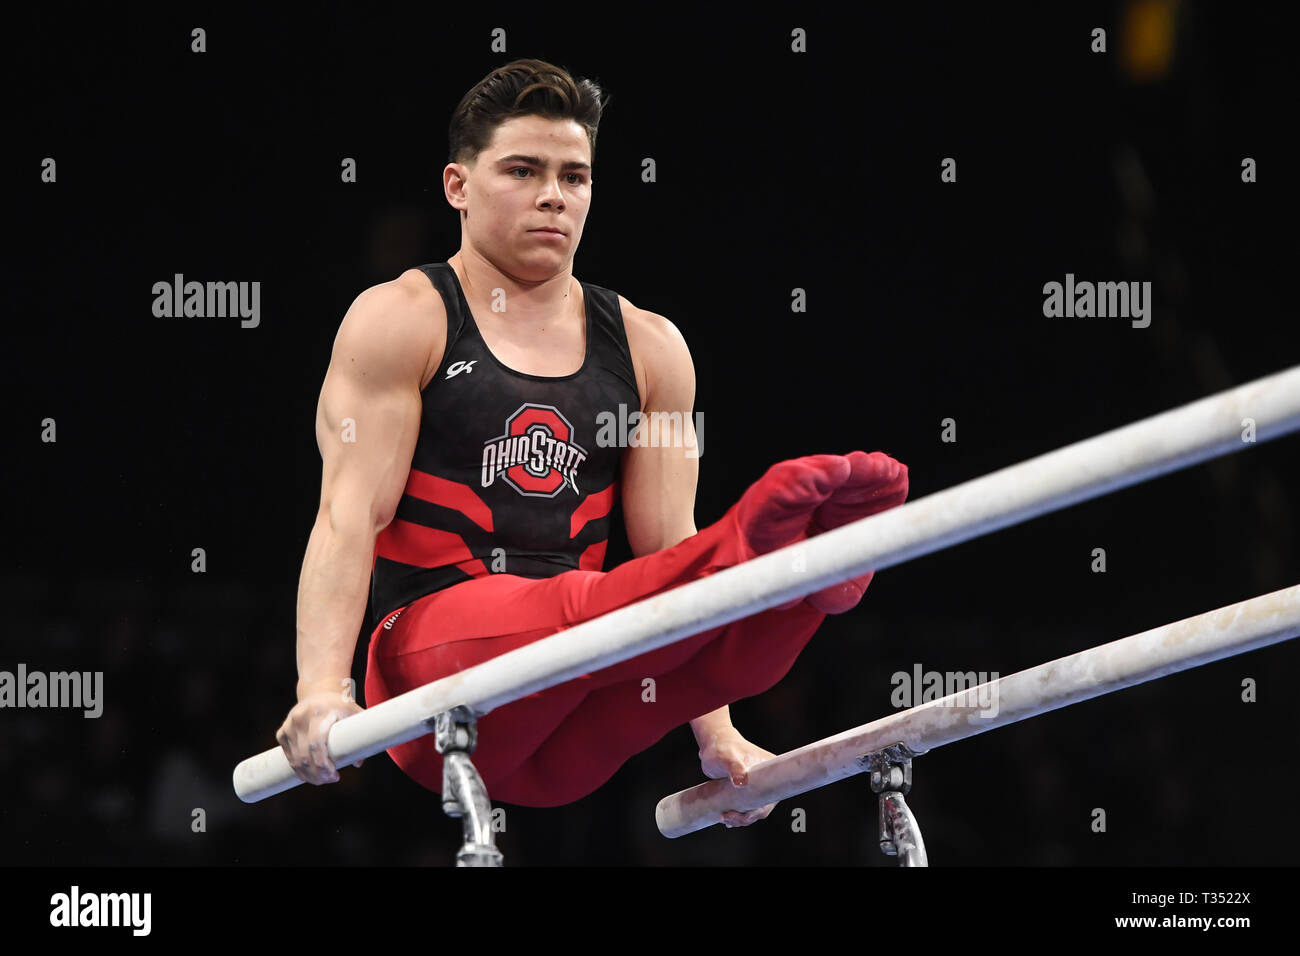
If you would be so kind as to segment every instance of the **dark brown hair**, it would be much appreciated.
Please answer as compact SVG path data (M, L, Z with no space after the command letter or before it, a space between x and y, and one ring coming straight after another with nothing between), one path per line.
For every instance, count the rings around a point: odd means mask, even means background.
M498 126L510 119L521 116L536 115L551 119L574 119L586 131L594 165L597 130L603 109L610 101L597 84L589 79L575 80L566 69L538 59L519 59L495 69L465 94L453 112L449 128L449 162L471 163L489 144Z

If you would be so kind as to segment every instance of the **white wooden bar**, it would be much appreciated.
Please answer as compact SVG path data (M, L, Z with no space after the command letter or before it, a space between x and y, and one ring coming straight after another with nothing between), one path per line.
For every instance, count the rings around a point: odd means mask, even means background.
M460 705L480 715L514 700L873 570L880 570L987 533L1210 458L1253 447L1243 436L1249 419L1258 443L1300 428L1300 370L1297 366L1037 457L825 533L612 612L377 705L331 726L328 742L330 755L339 768L431 731L435 715ZM281 748L274 747L241 762L232 775L237 795L248 803L299 785Z
M664 836L677 837L719 823L725 810L747 811L788 798L865 771L861 757L901 742L917 754L1062 707L1300 635L1300 589L1297 585L1079 652L877 720L751 766L747 787L736 791L727 779L713 780L663 798L656 808L656 823Z

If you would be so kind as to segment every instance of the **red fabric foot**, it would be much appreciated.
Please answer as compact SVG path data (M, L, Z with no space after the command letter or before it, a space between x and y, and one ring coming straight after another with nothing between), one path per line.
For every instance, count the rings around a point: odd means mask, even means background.
M902 504L908 495L908 467L882 452L855 451L846 456L851 466L850 475L815 512L809 534L814 535ZM859 577L847 580L806 596L809 605L826 614L839 614L856 607L873 577L874 570Z
M773 551L802 539L807 535L812 516L851 475L851 463L846 457L837 455L814 455L777 462L747 490L734 507L734 515L746 553L745 560Z
M852 472L847 457L835 455L815 455L777 462L744 493L732 510L744 551L743 561L807 538L815 510L824 504L830 495ZM801 597L777 606L775 610L787 610L804 601Z

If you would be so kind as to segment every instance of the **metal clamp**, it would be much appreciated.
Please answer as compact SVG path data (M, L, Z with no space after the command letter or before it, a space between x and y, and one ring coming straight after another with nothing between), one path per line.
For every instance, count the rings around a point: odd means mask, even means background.
M476 717L468 708L461 706L439 714L434 719L435 748L443 757L442 806L447 816L461 819L464 843L457 856L457 867L485 866L498 867L503 865L503 856L495 845L491 825L491 806L484 784L469 756L475 750L477 742Z
M912 780L912 758L921 755L900 742L858 759L859 763L870 772L871 788L879 797L879 843L883 854L899 857L899 866L928 867L928 860L919 827L903 796L910 791Z

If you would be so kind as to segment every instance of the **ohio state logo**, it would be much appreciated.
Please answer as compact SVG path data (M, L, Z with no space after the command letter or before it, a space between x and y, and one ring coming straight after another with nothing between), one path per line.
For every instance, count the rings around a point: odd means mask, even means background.
M499 477L523 496L554 497L568 484L577 495L576 473L589 454L573 441L573 429L567 419L553 406L526 403L506 420L504 435L489 440L484 443L480 484L486 489Z

